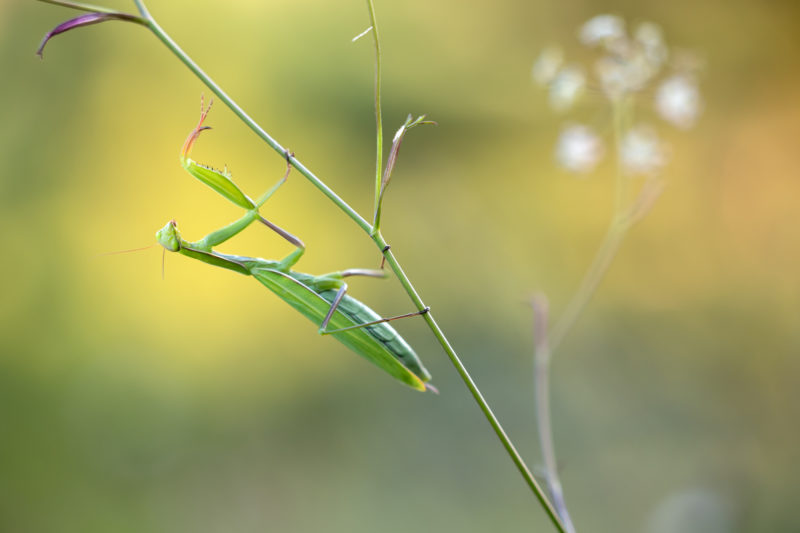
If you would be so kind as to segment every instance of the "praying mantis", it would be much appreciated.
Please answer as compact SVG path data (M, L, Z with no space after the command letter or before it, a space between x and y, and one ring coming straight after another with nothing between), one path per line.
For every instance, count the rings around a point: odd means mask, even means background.
M332 336L346 346L382 369L398 381L414 389L437 391L428 381L432 378L412 348L388 322L397 319L424 314L429 309L388 318L384 318L360 301L346 294L347 284L344 279L351 276L385 277L383 270L352 269L315 276L291 270L305 252L305 246L301 240L264 218L258 211L264 204L287 180L291 169L290 160L292 153L286 152L287 170L280 180L255 201L251 199L235 184L226 168L221 171L199 164L189 157L194 144L202 132L211 128L203 125L211 106L204 109L202 99L200 121L186 139L181 152L181 162L184 169L224 197L247 211L241 218L195 242L184 241L173 219L156 233L157 242L167 251L175 252L212 265L253 277L286 302L317 325L319 334ZM224 254L213 249L241 232L255 222L263 224L295 246L295 250L280 261L259 258Z

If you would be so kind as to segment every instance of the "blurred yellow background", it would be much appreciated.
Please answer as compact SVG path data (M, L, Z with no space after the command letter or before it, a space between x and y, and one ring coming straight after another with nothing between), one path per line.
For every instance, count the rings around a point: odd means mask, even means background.
M799 4L792 2L574 2L502 0L483 4L412 1L376 3L384 50L384 114L388 139L409 113L427 113L440 126L415 130L405 142L384 211L384 234L530 465L539 464L532 397L529 293L547 291L555 314L561 311L595 251L611 211L613 178L607 165L589 179L577 179L558 169L551 154L563 118L547 108L545 93L530 82L530 66L543 46L556 41L578 56L577 27L600 10L660 24L670 45L695 50L707 65L700 79L706 111L693 131L660 128L672 152L665 194L625 243L608 276L553 363L554 432L568 504L579 532L797 532L800 314ZM181 171L179 147L197 119L200 93L210 94L146 29L116 21L56 36L40 62L33 54L44 33L76 12L36 2L0 2L0 203L0 228L5 252L0 271L0 531L18 532L547 531L551 528L422 320L397 325L431 370L441 396L408 391L331 339L318 337L312 325L255 281L177 256L168 257L162 282L160 248L120 255L102 254L152 244L154 232L172 217L192 240L238 217L239 211ZM364 2L149 1L149 8L164 28L265 128L365 216L371 207L373 171L372 50L368 39L349 42L368 25ZM296 172L264 209L267 217L304 239L309 249L297 269L313 273L377 265L379 256L369 239ZM198 160L229 168L245 191L257 196L282 175L283 162L218 102L194 154ZM396 280L351 282L351 293L387 316L412 310ZM279 259L292 249L277 236L255 227L222 250ZM132 1L105 4L133 12ZM597 99L595 117L608 112Z

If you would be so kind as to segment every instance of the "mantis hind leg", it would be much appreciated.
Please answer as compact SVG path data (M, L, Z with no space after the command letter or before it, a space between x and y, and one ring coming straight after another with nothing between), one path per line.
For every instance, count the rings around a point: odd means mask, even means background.
M430 310L430 306L423 309L423 310L381 319L374 321L356 325L334 330L320 330L319 334L327 335L349 330L362 328L396 320L406 318L427 314Z
M361 276L381 278L386 278L386 272L382 270L368 269L347 269L347 270L329 273L319 277L328 277L337 279L353 276Z
M329 310L327 314L322 322L318 331L322 335L327 335L344 331L361 328L405 318L413 317L419 315L424 315L430 311L429 307L424 308L423 310L381 319L334 330L327 330L327 327L335 312L346 293L347 289L347 284L343 282L336 294Z

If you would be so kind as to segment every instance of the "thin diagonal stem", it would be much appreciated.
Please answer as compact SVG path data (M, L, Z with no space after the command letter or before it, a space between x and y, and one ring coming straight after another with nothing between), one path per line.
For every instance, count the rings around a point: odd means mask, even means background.
M422 311L426 307L379 231L374 231L372 226L342 199L337 195L275 140L248 115L173 41L155 21L144 6L143 0L134 0L136 5L151 31L223 102L249 127L263 140L283 157L365 231L382 252L386 260L418 310ZM422 316L446 353L525 481L544 509L549 518L560 533L568 533L543 491L509 438L449 342L435 320L432 313L426 312ZM369 1L372 19L374 24L374 11ZM379 169L377 177L380 186L381 173ZM377 26L372 28L377 33Z

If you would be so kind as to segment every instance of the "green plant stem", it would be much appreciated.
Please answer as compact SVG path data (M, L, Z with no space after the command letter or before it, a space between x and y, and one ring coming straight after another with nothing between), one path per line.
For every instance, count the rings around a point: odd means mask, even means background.
M378 215L382 177L382 152L383 136L381 96L381 56L382 56L380 44L379 33L373 2L372 0L367 0L367 4L371 22L375 53L375 93L376 139L377 150L376 151L376 170L375 195L373 211L374 215L374 227L373 232L380 230L380 222Z
M527 484L541 504L549 518L560 533L567 533L557 514L504 430L444 334L435 321L432 312L427 312L422 316L448 356ZM250 117L176 44L156 22L148 12L141 0L134 0L149 29L222 101L249 127L263 140L283 157L287 157L287 151ZM421 299L380 233L373 231L373 227L351 207L294 157L288 157L290 163L317 188L330 199L361 228L366 232L382 252L388 263L418 310L422 311L426 307ZM378 172L378 187L380 184L380 172Z

